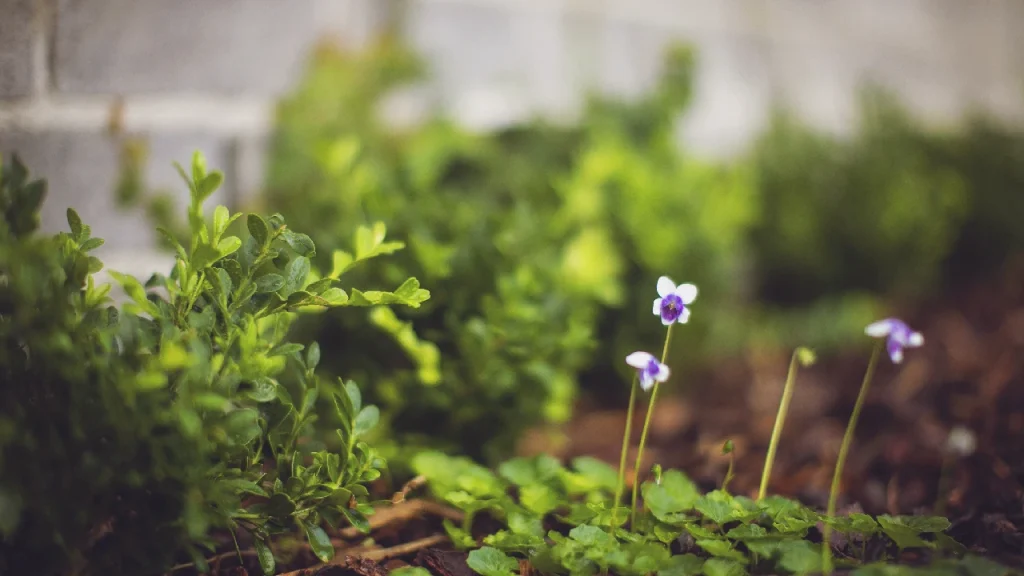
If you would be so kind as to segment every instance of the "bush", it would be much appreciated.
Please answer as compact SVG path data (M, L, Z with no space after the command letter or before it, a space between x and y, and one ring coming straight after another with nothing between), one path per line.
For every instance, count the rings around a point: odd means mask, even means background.
M209 225L201 204L222 183L220 172L207 172L203 158L196 154L189 175L179 169L191 192L188 248L172 240L177 264L169 276L155 275L146 284L111 271L130 299L120 308L108 304L109 285L97 285L93 276L103 265L89 252L103 244L69 208L69 230L47 238L36 233L46 183L31 179L17 158L0 172L0 392L0 573L140 574L161 572L184 555L202 568L204 554L217 544L214 531L253 541L265 572L272 573L275 560L267 542L277 535L303 534L319 558L334 555L321 523L367 526L368 482L380 476L385 461L362 438L377 421L378 408L362 404L357 385L320 379L315 371L321 355L316 342L306 348L285 338L294 311L315 307L365 306L391 303L418 306L428 295L410 278L395 293L342 291L336 277L310 278L308 258L316 252L309 238L286 227L281 216L246 215L246 240L227 231L240 216L218 206ZM386 252L382 227L360 229L356 255L338 252L337 260L359 261ZM317 413L326 414L339 449L328 451L311 430Z

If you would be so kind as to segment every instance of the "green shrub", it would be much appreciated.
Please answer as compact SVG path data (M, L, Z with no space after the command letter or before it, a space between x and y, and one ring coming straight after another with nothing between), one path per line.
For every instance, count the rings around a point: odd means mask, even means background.
M281 217L245 216L245 239L228 231L239 217L220 205L213 213L212 225L204 218L202 203L222 182L220 172L207 172L202 156L195 155L189 175L179 169L191 192L188 247L174 242L177 263L169 276L155 275L146 284L111 271L130 299L119 308L108 304L109 284L97 285L93 276L103 265L88 253L102 244L69 208L69 231L50 237L35 233L46 183L32 180L17 159L0 171L0 408L0 574L157 574L185 555L202 567L204 554L214 547L213 530L252 540L265 572L273 572L274 559L267 542L279 535L302 535L321 559L334 556L321 523L367 526L368 482L380 476L385 461L362 438L378 419L377 407L362 404L357 385L321 379L314 373L322 353L315 342L307 348L285 338L293 313L309 308L398 304L418 306L428 295L410 278L395 293L342 290L336 277L310 278L308 259L316 253L311 239L286 227ZM383 242L383 227L359 229L355 256L338 251L336 260L361 261L399 247ZM335 449L310 432L317 414L327 414Z
M369 395L381 405L400 446L436 445L494 459L507 454L524 427L568 419L576 396L578 375L600 357L624 355L643 338L659 338L652 330L641 334L634 316L649 315L655 277L666 272L701 284L711 305L732 301L743 254L738 247L756 210L756 194L748 167L714 166L680 154L672 135L672 120L688 100L692 58L686 49L671 54L663 84L649 98L634 106L594 100L580 125L558 126L538 120L490 134L470 134L442 116L407 131L389 129L376 119L374 104L394 87L419 77L420 69L400 45L383 41L364 57L321 51L306 82L281 106L269 173L267 202L274 209L288 212L320 245L336 246L345 230L364 221L382 220L413 249L358 277L364 281L386 281L413 274L432 286L435 297L420 309L393 314L375 311L364 318L330 315L311 321L316 338L339 345L330 367L347 376L380 375ZM680 350L692 349L713 324L698 320L699 331L680 339ZM613 335L599 330L604 321L615 322Z

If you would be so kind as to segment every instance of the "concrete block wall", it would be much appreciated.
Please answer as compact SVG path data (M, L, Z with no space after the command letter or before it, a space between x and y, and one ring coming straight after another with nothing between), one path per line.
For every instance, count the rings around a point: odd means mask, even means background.
M673 38L692 41L700 52L694 107L680 125L681 136L703 154L731 155L765 125L772 103L783 101L816 125L842 132L854 125L856 88L865 79L891 86L916 109L938 122L952 121L967 109L980 108L1011 120L1024 118L1024 2L1017 0L353 0L144 0L0 0L0 155L18 151L35 174L49 178L51 191L43 216L44 228L63 229L65 208L72 204L108 243L102 253L109 266L140 274L165 267L162 257L148 250L153 238L147 222L136 212L119 212L112 202L121 138L108 130L114 120L127 135L148 139L150 150L145 173L150 186L184 192L170 162L187 163L194 148L204 150L210 165L226 171L227 183L218 200L231 204L260 187L263 145L271 128L274 101L300 78L310 47L326 35L353 47L367 41L397 9L404 8L405 34L433 66L433 80L396 101L395 117L438 105L471 126L484 128L510 122L534 112L569 117L580 107L582 91L593 88L626 97L641 93L656 79L661 52Z

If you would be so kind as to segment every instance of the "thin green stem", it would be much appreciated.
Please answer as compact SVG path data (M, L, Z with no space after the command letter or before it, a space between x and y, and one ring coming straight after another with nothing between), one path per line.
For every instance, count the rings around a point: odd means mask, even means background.
M635 463L631 502L631 528L636 530L637 501L640 481L639 476L639 472L642 465L642 460L647 438L653 410L660 384L655 382L651 393L647 411L639 443L637 458ZM662 365L666 362L671 340L672 330L674 324L670 324L667 330L661 360Z
M632 427L639 380L638 374L635 374L632 381L622 445L621 449L618 480L615 494L615 498L612 504L612 512L611 523L609 529L610 533L614 533L615 526L617 521L617 509L621 502L623 496L626 473L626 463L630 437Z
M763 471L757 500L762 500L766 494L775 458L785 419L790 405L795 383L795 378L797 370L798 351L794 350L791 359L783 393L772 433Z
M832 529L831 522L834 517L843 468L860 414L863 407L884 341L880 340L873 350L864 378L842 441L837 460L831 485L826 518L823 529L822 546L822 565L824 574L831 574L833 569L830 541Z

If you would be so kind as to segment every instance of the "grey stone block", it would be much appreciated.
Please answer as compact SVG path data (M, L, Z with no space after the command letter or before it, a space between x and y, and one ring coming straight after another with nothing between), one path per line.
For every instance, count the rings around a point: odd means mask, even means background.
M323 23L318 23L314 0L292 0L288 2L269 2L245 0L219 0L215 2L183 2L179 0L60 0L58 6L55 49L55 80L59 91L95 93L141 93L195 91L226 94L276 94L287 88L302 72L309 46L324 29Z
M33 15L32 0L6 0L0 7L0 99L18 98L31 94L34 80L33 65L33 36L32 23Z
M5 159L17 152L34 177L48 180L48 191L41 213L41 228L50 233L67 229L66 208L73 207L92 228L94 236L104 238L107 242L100 250L100 255L137 249L145 250L154 246L155 236L153 226L141 211L136 209L126 210L117 206L114 195L118 174L121 141L103 134L64 132L31 133L9 132L0 134L0 153ZM224 169L229 161L226 142L200 134L192 135L162 135L149 138L150 152L145 170L145 177L151 189L171 191L182 216L188 201L188 190L171 165L174 160L187 168L194 148L204 151L209 169ZM208 211L229 196L228 183L207 202Z

